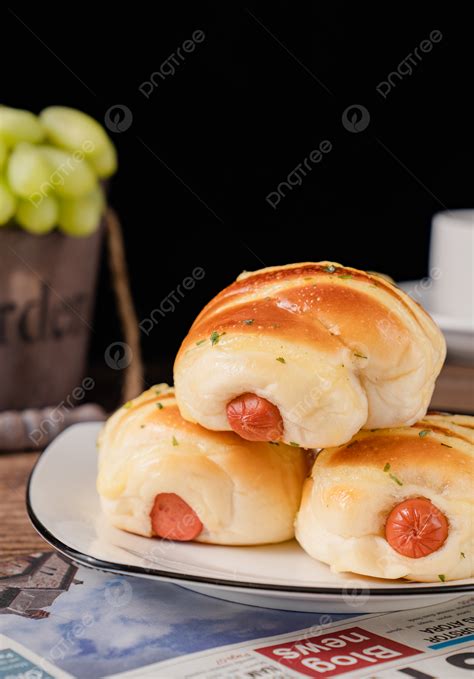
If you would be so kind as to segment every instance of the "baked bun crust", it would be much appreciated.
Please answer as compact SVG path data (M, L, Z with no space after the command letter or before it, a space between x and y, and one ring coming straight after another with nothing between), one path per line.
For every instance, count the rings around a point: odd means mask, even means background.
M301 507L296 524L296 536L302 547L313 557L329 564L335 572L346 571L383 578L403 578L425 582L468 578L474 574L474 417L433 414L410 427L358 433L348 445L322 451L316 459L311 476L305 483ZM386 539L386 525L391 511L400 503L414 498L425 498L441 511L449 525L446 541L435 551L420 558L409 558L396 551Z
M278 407L283 421L283 441L296 443L308 449L339 445L349 440L359 429L410 425L425 415L446 351L444 338L428 314L406 294L383 277L330 262L319 262L273 267L242 275L231 285L216 296L200 313L182 344L176 359L174 374L177 399L183 418L213 430L231 430L225 409L231 400L245 393L255 394Z
M104 512L114 526L144 536L153 536L150 514L155 497L162 492L178 494L197 514L204 527L197 540L201 542L230 545L249 545L284 541L294 537L294 521L299 505L303 483L308 471L306 454L299 449L265 443L249 443L232 433L207 431L198 425L187 422L180 415L172 389L165 385L157 385L116 411L108 420L99 438L99 466L97 486Z

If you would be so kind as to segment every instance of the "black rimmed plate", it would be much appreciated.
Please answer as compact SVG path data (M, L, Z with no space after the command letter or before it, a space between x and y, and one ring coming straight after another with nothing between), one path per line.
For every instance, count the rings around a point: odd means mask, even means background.
M172 582L207 595L247 604L285 610L341 613L393 611L440 603L463 593L474 591L474 579L444 583L411 583L403 581L390 581L346 574L334 574L327 566L308 557L295 541L254 547L226 547L192 543L179 543L139 537L110 527L102 516L95 486L97 457L96 441L101 425L96 422L73 425L60 435L41 455L30 477L27 493L27 508L32 523L41 536L54 547L77 563L105 571Z

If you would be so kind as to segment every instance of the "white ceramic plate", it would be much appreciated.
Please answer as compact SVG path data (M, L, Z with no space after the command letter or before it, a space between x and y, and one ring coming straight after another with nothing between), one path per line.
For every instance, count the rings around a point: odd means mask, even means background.
M429 279L423 279L421 280L407 281L397 284L402 289L425 308L435 321L442 331L446 339L449 357L470 363L474 360L474 317L457 317L438 314L432 311L434 307L433 300L433 296L434 282Z
M211 596L253 605L297 611L332 612L373 612L405 609L442 602L463 592L474 591L474 579L449 583L411 583L332 573L327 566L312 559L293 541L281 544L252 547L225 547L191 543L180 543L140 537L109 527L102 516L95 487L96 467L96 438L101 426L97 423L82 423L71 427L60 435L43 453L31 475L27 493L27 503L30 519L37 530L51 545L80 564L106 571L175 582L182 586Z

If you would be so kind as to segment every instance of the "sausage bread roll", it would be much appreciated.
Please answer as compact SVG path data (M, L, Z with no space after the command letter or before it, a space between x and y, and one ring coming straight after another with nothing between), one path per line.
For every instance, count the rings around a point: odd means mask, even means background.
M247 545L285 541L294 536L294 521L299 505L303 483L308 470L305 452L280 444L248 443L233 433L220 433L207 431L198 425L189 423L181 417L171 388L166 385L157 385L122 407L109 418L99 439L99 466L97 486L104 512L114 526L144 536L156 536L176 540L190 540L229 545Z
M368 428L410 425L425 415L437 376L445 358L445 343L442 334L427 313L407 295L384 277L329 262L320 262L273 267L239 275L237 281L217 295L200 313L182 344L175 363L176 396L183 418L213 430L233 430L247 440L281 440L308 448L318 448L344 444L361 428Z
M474 575L474 416L429 415L411 427L361 432L344 446L322 451L316 458L311 477L305 484L301 508L296 521L296 536L302 547L313 557L329 564L334 571L346 571L383 578L399 578L427 582L467 578Z

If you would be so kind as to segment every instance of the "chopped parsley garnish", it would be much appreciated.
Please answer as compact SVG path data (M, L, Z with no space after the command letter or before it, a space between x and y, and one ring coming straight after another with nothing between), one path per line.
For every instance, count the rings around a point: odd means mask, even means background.
M277 357L276 360L283 364L287 363L286 362L285 358L283 357Z
M424 438L425 437L431 433L431 430L429 429L424 429L426 430L421 430L418 435L419 435L420 438Z
M254 323L254 319L247 319L242 322L247 325L252 325Z
M444 574L439 574L438 577L441 582L445 582L446 578Z
M461 557L462 558L466 558L465 555L465 553L463 552L460 553Z
M368 357L360 353L356 352L354 352L354 356L358 357L359 358L367 359Z
M161 390L157 389L154 390L156 395L160 395L161 394Z
M226 334L225 332L220 333L217 331L213 331L210 336L211 345L213 345L213 346L217 344L222 336Z
M450 448L453 448L453 446L447 445L449 444L441 443L442 446Z
M206 339L202 339L196 342L197 347L198 346L202 345L203 344L206 342Z
M308 281L313 280L313 277L309 276L310 277L304 277L304 279L302 280Z
M336 271L336 267L332 265L328 265L328 266L323 267L323 270L329 273L333 273Z
M349 279L353 278L353 275L351 274L339 274L338 277L342 279Z
M268 445L279 446L279 443L276 441L269 441L268 443L270 444Z
M390 472L391 467L390 463L387 462L382 470L386 473L388 473L389 478L394 481L397 485L402 486L403 486L403 482L394 474Z
M291 441L290 440L289 445L295 447L300 447L300 444L296 442Z
M172 439L172 445L174 446L178 446L179 444L179 443L175 436L173 436Z
M161 402L157 402L156 405L156 407L160 410L164 408L163 404Z
M131 401L127 401L123 406L123 408L127 408L128 409L132 407L133 406L133 402L130 400Z

